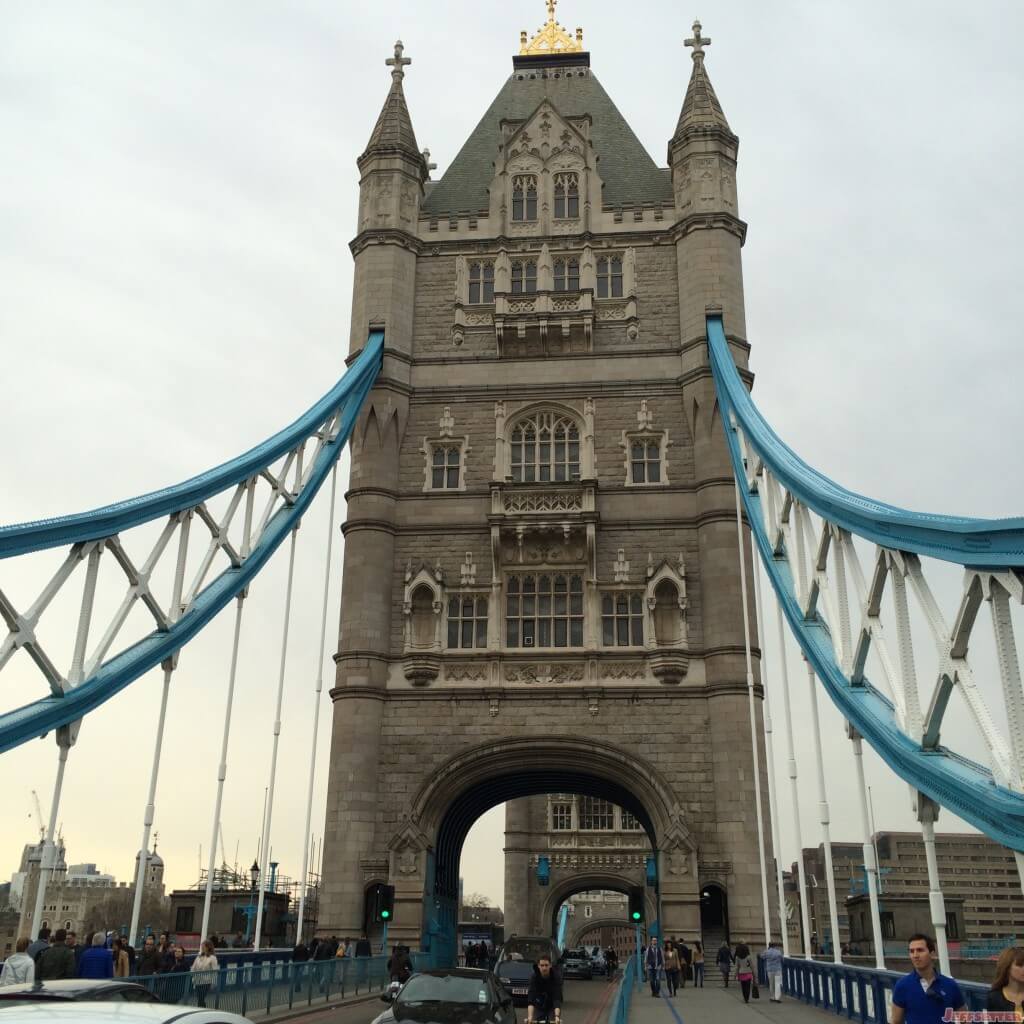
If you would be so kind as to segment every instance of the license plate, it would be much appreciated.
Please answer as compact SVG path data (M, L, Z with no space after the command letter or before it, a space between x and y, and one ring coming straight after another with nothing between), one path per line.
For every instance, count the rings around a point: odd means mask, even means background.
M523 996L528 994L528 990L525 988L513 988L513 995Z

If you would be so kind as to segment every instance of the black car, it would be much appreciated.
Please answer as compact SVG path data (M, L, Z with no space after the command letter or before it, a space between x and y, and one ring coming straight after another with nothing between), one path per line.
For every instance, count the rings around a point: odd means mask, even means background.
M402 987L388 1009L378 1016L372 1024L516 1024L516 1015L510 994L492 973L484 970L456 968L425 971L412 976ZM391 996L386 992L382 998L389 1002Z
M587 980L591 980L593 976L593 969L590 957L585 949L573 949L565 952L561 961L560 969L563 979L576 978Z
M500 982L511 994L515 1006L526 1006L528 1001L528 991L534 968L533 962L512 959L500 962L496 967L494 972Z
M144 986L122 979L71 979L46 981L38 984L34 983L11 985L0 988L0 1007L13 1002L21 1004L31 1002L72 1001L132 1002L159 1003L159 998Z

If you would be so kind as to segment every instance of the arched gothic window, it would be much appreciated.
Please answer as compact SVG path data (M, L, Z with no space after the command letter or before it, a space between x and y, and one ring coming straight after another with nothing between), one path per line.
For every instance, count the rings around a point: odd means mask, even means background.
M623 262L621 256L600 256L597 261L597 298L622 297L623 293Z
M494 302L494 264L489 262L471 262L469 269L469 287L468 300L470 304L489 303Z
M568 417L542 411L520 420L513 428L510 441L510 468L512 480L516 482L566 482L580 479L580 437L578 425Z
M563 172L555 175L554 182L554 218L559 219L573 219L579 217L579 205L578 174L570 172Z
M531 294L536 292L537 284L537 264L535 260L516 260L511 263L511 290L513 294Z
M554 260L554 291L563 291L575 292L579 290L579 260L575 258L560 258Z
M537 183L535 175L518 175L513 178L512 203L512 220L521 222L526 221L535 221L537 217Z

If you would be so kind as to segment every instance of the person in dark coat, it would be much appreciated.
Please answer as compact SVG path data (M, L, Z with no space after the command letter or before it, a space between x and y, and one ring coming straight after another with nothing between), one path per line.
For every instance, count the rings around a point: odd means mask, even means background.
M97 932L93 934L90 946L81 953L78 964L78 977L85 978L112 978L114 974L113 954L105 947L105 936L103 932Z
M309 948L300 940L293 949L293 962L300 963L308 962L310 958Z
M54 943L39 954L36 965L36 981L68 979L76 978L74 956L73 952L66 944L66 933L64 929L58 929L54 934Z
M390 980L404 983L412 973L412 963L405 946L397 945L387 963Z
M49 947L51 931L46 927L42 927L38 933L37 940L31 943L26 951L26 955L37 961L39 954Z
M161 933L157 947L158 959L157 973L169 973L173 967L174 961L174 946L170 942L167 933Z
M528 991L528 1005L527 1024L535 1024L542 1021L559 1022L561 1018L562 992L562 980L547 954L541 956L534 967Z
M158 972L160 965L160 955L157 949L153 936L149 935L145 938L143 950L137 957L136 969L135 973L140 976L148 976Z

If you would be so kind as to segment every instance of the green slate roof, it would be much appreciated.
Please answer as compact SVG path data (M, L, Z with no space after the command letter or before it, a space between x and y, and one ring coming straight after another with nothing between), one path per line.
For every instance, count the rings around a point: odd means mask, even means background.
M672 205L673 195L669 169L658 168L590 69L580 78L577 68L559 69L558 79L549 68L546 77L530 77L532 71L518 70L510 77L440 180L431 187L422 205L422 214L434 216L486 210L489 204L488 191L499 155L500 120L526 120L546 97L564 118L590 116L592 120L591 137L598 160L597 170L604 184L602 204L609 207L654 203Z

